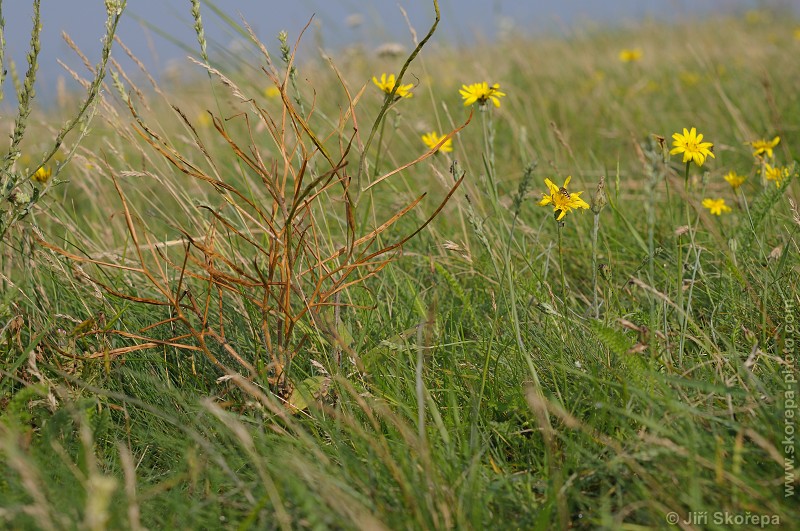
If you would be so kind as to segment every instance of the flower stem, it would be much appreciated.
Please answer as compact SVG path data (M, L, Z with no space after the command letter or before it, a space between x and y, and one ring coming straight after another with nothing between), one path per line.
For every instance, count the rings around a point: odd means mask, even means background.
M567 303L566 292L566 286L564 269L563 260L562 237L562 231L563 223L557 221L558 246L559 262L559 266L561 279L562 299L564 311L564 315L566 316Z
M677 294L676 303L678 310L677 314L679 329L682 334L684 328L684 322L685 318L683 304L683 277L684 271L683 264L682 241L682 234L678 236L677 284ZM685 217L689 221L689 171L691 161L685 162L684 183L684 189L685 193L684 204ZM679 338L679 358L678 363L682 364L683 337ZM687 230L691 230L689 226Z
M593 304L595 315L595 319L599 319L598 283L598 268L597 257L598 253L597 244L600 222L600 215L599 212L594 213L594 221L591 235L592 251L592 280L593 300Z
M691 162L692 161L687 161L685 164L684 182L685 190L688 194L689 188L689 170Z
M377 151L375 160L374 165L374 172L373 177L376 177L380 172L380 163L383 146L383 139L386 120L386 115L384 115L381 122L379 132L378 138Z
M494 139L494 132L491 111L486 105L480 109L481 120L484 134L484 162L491 191L494 210L498 210L499 204L499 199L495 177L495 168Z

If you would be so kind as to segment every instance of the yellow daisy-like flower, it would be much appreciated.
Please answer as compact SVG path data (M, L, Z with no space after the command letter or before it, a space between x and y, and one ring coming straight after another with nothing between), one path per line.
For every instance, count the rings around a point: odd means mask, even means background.
M640 61L643 55L642 50L638 48L632 49L623 49L620 51L618 56L620 61L626 63L636 62Z
M554 214L557 221L561 221L569 211L579 209L588 209L589 205L580 197L581 192L571 192L566 189L572 177L568 176L561 188L555 184L549 179L545 178L545 183L548 188L548 193L543 193L543 197L539 204L541 206L546 206L552 204L554 209Z
M696 85L700 82L701 78L699 74L689 71L682 71L679 75L681 82L688 87L691 87Z
M500 103L499 98L503 97L507 94L499 90L500 85L496 83L490 86L484 82L467 85L463 85L459 91L464 101L464 106L470 106L477 102L481 105L485 105L490 100L495 107L500 107Z
M765 13L756 9L748 10L745 14L745 21L749 24L755 25L760 23L766 19Z
M670 152L671 155L683 153L683 162L687 163L693 160L698 167L702 166L708 156L716 158L712 151L713 144L709 142L702 142L703 138L703 134L697 134L696 128L692 127L690 131L683 127L683 134L675 133L672 135L674 148Z
M780 141L780 137L776 136L770 141L762 139L757 140L747 143L754 148L753 155L755 157L761 157L762 155L766 155L766 157L771 159L773 156L773 149L777 146Z
M715 199L706 198L702 202L702 206L708 209L712 215L716 215L719 216L723 213L727 213L731 212L731 208L725 204L725 200L721 198Z
M723 177L730 185L734 190L738 189L748 177L740 175L734 170L732 170L723 176Z
M199 126L204 128L213 125L213 120L210 115L206 112L202 112L197 115L196 122Z
M379 79L373 76L372 81L378 88L387 94L391 94L396 84L396 79L394 74L388 74L383 73ZM398 85L394 96L401 98L410 98L414 96L411 90L414 84Z
M793 32L794 39L800 41L800 27L796 28L795 28Z
M49 180L52 174L52 170L43 166L38 168L31 178L34 181L41 184L46 184Z
M778 187L782 184L783 180L787 178L789 174L788 168L778 166L774 166L774 167L767 163L764 163L764 177L769 181L774 181Z
M266 98L273 99L279 97L281 93L279 88L273 85L268 87L264 90L264 94Z
M422 140L429 149L433 149L442 141L444 137L435 132L430 132L421 136ZM448 138L436 151L439 151L447 153L453 151L453 145L452 138Z

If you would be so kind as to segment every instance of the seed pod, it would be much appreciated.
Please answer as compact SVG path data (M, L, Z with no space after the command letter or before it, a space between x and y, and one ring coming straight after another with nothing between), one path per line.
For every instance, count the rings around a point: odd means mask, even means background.
M596 191L592 198L591 205L591 209L594 214L598 215L607 204L607 197L605 189L605 176L601 175Z

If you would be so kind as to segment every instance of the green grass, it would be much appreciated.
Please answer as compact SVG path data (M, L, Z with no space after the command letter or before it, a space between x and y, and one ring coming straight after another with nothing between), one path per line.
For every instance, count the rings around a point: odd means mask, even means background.
M157 90L113 68L122 93L108 79L92 129L38 206L4 241L0 397L0 521L14 529L329 528L668 528L667 515L709 513L707 528L721 528L714 515L769 515L787 528L800 517L796 495L784 496L785 437L795 365L790 366L798 301L797 186L800 110L797 22L781 13L761 12L761 20L720 16L699 22L577 32L562 39L515 36L468 50L433 40L410 66L403 83L414 82L414 97L393 104L368 153L364 184L423 155L420 135L433 129L445 134L467 121L458 93L461 83L498 82L508 95L456 135L454 153L432 155L361 193L352 208L357 240L423 193L421 203L375 239L370 252L408 236L435 211L463 170L465 179L436 218L370 277L366 264L352 275L363 280L303 316L279 349L280 311L273 289L254 286L269 266L265 220L273 202L262 180L202 116L208 109L249 157L258 151L271 175L295 184L303 161L310 177L332 169L306 133L280 123L286 108L298 109L334 161L353 138L344 169L354 189L363 144L384 100L370 77L399 70L404 61L355 52L331 59L300 62L285 104L263 93L271 84L257 51L236 63L211 43L209 59L245 96L193 64L185 65L192 82L166 80ZM592 253L593 211L569 212L562 230L562 259L552 209L537 206L546 176L561 185L567 175L589 203L602 175L609 204L600 210L596 257ZM348 243L348 220L341 185L328 187L295 222L315 228L315 251L324 257ZM693 125L713 143L716 158L690 172L691 187L684 191L681 159L666 160L653 135L666 136ZM784 187L763 183L747 141L781 135L774 162L792 169ZM196 168L241 192L239 198L180 170L146 141L145 125ZM207 352L163 345L121 353L148 340L170 342L190 328L224 330L225 343L209 341ZM168 300L138 269L143 263L180 298L188 318L172 322L177 308L130 299ZM39 113L27 127L46 137L61 124L62 109ZM159 250L138 258L115 179L142 244L160 242ZM718 218L699 206L704 197L724 197L734 212ZM750 176L737 196L721 177L732 169ZM618 51L641 46L641 62L621 64ZM204 280L210 264L241 283ZM299 247L295 274L317 262ZM271 356L277 352L291 360L280 377ZM198 243L184 266L185 234ZM210 302L209 322L189 309ZM331 279L296 280L300 291ZM255 115L251 97L279 127ZM359 117L355 133L344 82ZM135 122L121 94L128 94L141 122ZM594 262L605 267L597 279L595 308ZM304 304L294 297L288 308L297 314ZM302 412L292 409L305 385ZM177 341L199 349L197 336ZM276 72L285 73L276 45ZM258 307L266 291L269 311Z

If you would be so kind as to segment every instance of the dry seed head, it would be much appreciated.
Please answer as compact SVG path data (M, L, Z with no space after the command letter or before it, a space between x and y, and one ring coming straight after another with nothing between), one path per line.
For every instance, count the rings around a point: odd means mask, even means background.
M406 48L402 44L395 42L387 42L382 44L375 49L375 54L379 57L398 57L406 53Z
M800 211L798 211L798 207L796 203L790 198L789 199L790 209L792 213L792 217L794 222L799 226L800 226Z
M660 135L654 134L652 136L656 141L659 147L662 156L662 160L666 163L669 159L669 148L665 137Z
M363 15L359 13L354 13L347 16L345 20L345 24L350 28L356 28L362 26L364 23L365 19Z
M609 265L605 263L600 263L598 266L598 271L603 278L607 281L611 281L611 269Z
M105 0L105 5L108 16L116 15L117 16L121 15L125 2L121 0Z
M596 215L600 213L607 203L607 197L605 189L605 175L601 175L596 191L592 198L591 204L591 208L592 212Z

